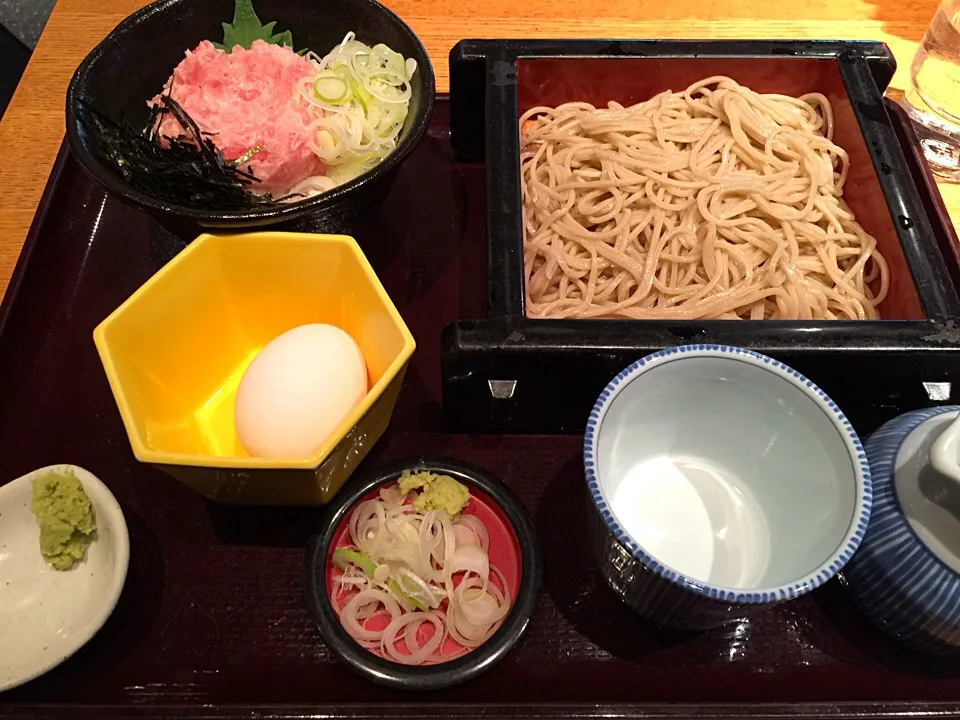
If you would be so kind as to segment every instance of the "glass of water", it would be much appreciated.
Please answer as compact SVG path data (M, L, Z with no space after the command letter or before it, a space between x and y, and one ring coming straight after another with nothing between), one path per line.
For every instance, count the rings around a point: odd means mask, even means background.
M911 81L903 100L903 105L913 121L927 160L936 175L960 183L960 0L941 0L940 5L925 34L911 65Z

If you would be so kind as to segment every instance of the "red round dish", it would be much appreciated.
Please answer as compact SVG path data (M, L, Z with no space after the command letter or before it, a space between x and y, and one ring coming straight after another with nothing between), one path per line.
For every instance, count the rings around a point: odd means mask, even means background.
M511 609L516 599L522 576L522 565L520 547L517 535L502 509L484 491L469 485L470 498L461 515L473 515L485 525L489 538L488 554L491 566L495 566L503 575L509 589ZM349 522L354 510L360 502L377 498L381 487L387 487L397 484L395 479L368 492L344 514L335 531L326 560L325 571L326 590L334 608L343 606L350 594L345 592L338 598L334 598L335 578L339 571L333 561L333 553L340 547L354 547L349 539ZM439 654L448 656L452 660L465 654L461 646L448 636L440 647ZM418 640L422 645L434 634L434 625L424 622L418 629ZM388 618L381 616L368 620L365 626L373 630L381 630L387 626ZM395 645L402 654L409 654L401 635ZM496 573L491 570L490 581L503 590L502 584ZM368 651L384 659L391 660L378 649ZM459 584L462 573L454 576L454 585ZM433 665L446 661L420 663L422 665ZM446 601L440 607L445 607Z

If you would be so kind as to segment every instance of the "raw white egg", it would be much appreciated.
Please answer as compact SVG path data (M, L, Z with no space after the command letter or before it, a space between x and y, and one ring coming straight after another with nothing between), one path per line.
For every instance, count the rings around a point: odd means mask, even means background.
M367 371L361 351L351 336L339 328L325 324L310 324L295 328L274 339L255 357L242 377L236 396L234 416L237 433L243 446L251 456L279 459L306 459L316 451L367 392Z

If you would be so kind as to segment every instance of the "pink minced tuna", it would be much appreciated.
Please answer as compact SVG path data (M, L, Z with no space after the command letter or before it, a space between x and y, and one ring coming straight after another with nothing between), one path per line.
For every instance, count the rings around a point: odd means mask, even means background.
M313 74L311 63L287 47L275 46L258 39L248 51L237 45L230 54L220 50L208 41L203 41L182 60L165 86L164 93L169 92L205 133L212 133L211 138L227 160L238 159L257 146L263 148L247 162L261 182L250 188L259 193L283 194L306 178L323 173L325 167L310 148L307 141L310 119L306 111L295 103L297 85L304 77ZM174 118L167 116L160 126L160 135L169 137L182 134L182 128Z

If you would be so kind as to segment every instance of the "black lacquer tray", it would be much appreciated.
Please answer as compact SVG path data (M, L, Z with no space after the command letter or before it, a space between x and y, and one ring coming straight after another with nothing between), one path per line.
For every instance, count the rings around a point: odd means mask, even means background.
M536 432L581 431L598 392L618 371L643 355L672 345L692 343L740 345L777 357L815 381L843 408L862 434L901 412L960 397L947 384L956 373L960 343L960 273L957 238L904 113L882 95L894 74L895 62L887 46L870 42L660 41L549 41L463 40L451 51L452 139L459 158L485 161L487 174L487 314L459 320L444 331L444 409L449 423L460 430L479 432ZM851 172L844 196L890 263L893 277L889 298L879 307L884 320L856 322L565 320L527 319L524 306L519 177L519 115L531 107L583 99L603 107L612 98L629 105L667 89L680 90L701 78L726 74L758 91L792 94L823 92L835 108L837 142L850 153Z
M302 572L305 542L318 511L216 506L156 469L135 462L90 336L94 326L183 246L182 242L140 212L109 199L86 178L67 153L60 156L0 315L0 483L54 461L81 464L102 478L120 501L131 532L131 568L120 604L106 626L83 650L48 675L0 696L0 718L181 719L391 718L723 718L960 717L960 667L925 662L892 645L862 619L836 584L720 633L665 635L646 625L616 599L596 572L586 541L587 504L577 436L449 435L440 421L440 332L449 322L484 315L484 167L454 161L449 141L448 102L441 99L428 135L403 167L385 206L354 233L418 341L391 425L362 467L417 454L453 456L485 468L510 484L534 517L546 564L546 589L522 643L490 672L462 686L426 695L384 690L352 674L326 650L304 604Z

